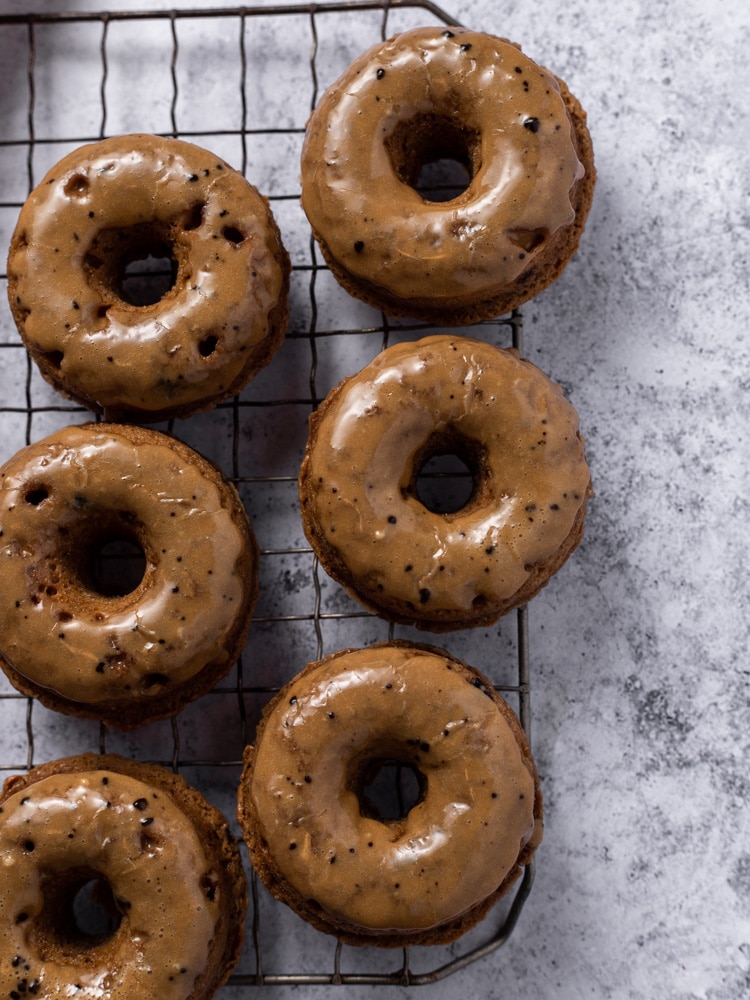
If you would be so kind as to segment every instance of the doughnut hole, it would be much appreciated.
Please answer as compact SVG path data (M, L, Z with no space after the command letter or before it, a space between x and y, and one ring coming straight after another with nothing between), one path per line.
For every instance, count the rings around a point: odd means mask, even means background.
M35 947L47 961L69 963L74 961L86 965L97 965L111 940L117 934L123 915L129 905L127 901L117 900L107 879L94 869L82 867L46 872L42 884L43 905L28 935Z
M154 222L138 224L127 228L101 230L94 239L84 259L84 271L88 284L99 296L102 302L99 312L102 319L111 305L118 303L137 308L153 306L167 298L178 283L178 277L186 268L186 248L173 236L173 227L167 224ZM187 231L201 225L202 208L199 204L181 222Z
M464 509L473 496L474 490L474 476L469 468L459 455L448 453L440 453L433 456L422 465L416 480L416 494L421 504L433 513L444 514L456 513Z
M469 188L481 165L481 137L479 132L457 123L446 116L435 114L424 114L398 123L385 143L394 172L401 182L417 191L425 202L444 202L456 199Z
M355 766L348 784L358 799L361 815L385 824L398 822L404 819L414 807L424 800L427 788L427 779L412 760L386 753L371 757Z
M91 563L93 570L93 589L104 596L115 597L124 597L136 590L143 579L146 568L145 554L137 539L125 537L106 537L93 549Z
M412 475L404 495L413 497L431 512L448 516L466 511L480 502L488 476L485 447L454 430L448 429L432 436L414 458Z
M128 512L108 512L98 511L82 518L65 531L61 538L60 560L72 584L83 590L88 598L123 599L139 591L144 583L150 562L143 529Z
M122 271L119 288L121 298L130 305L139 306L147 306L159 303L174 286L176 278L176 263L168 246L164 244L152 246L144 257L141 250L136 251L132 258L123 261Z

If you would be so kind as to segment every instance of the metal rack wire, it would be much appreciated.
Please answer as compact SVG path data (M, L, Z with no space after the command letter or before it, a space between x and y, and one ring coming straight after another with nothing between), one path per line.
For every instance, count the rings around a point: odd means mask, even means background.
M196 10L13 15L0 17L1 87L10 103L0 107L0 234L5 248L23 200L47 168L71 148L122 131L149 131L193 140L220 152L268 196L292 257L292 320L285 344L274 362L239 396L210 413L162 427L208 455L236 485L249 509L261 547L261 597L246 649L229 678L171 722L154 724L126 737L104 727L54 715L0 682L0 729L10 734L9 749L0 756L0 772L18 772L53 757L97 749L161 763L180 772L231 818L243 747L267 698L307 662L345 646L411 635L361 611L322 573L300 530L295 503L296 474L306 434L306 418L330 387L396 339L420 336L425 327L395 322L353 302L330 279L299 209L295 159L308 115L320 92L365 46L406 27L424 23L457 23L429 0L368 0L353 2ZM309 929L268 897L249 870L252 902L244 957L221 995L234 996L252 986L282 984L425 984L441 979L498 949L509 938L533 883L531 863L510 900L467 937L449 948L405 949L395 970L391 953L346 949ZM91 418L84 410L58 397L39 377L20 342L6 306L0 305L0 461L60 426ZM480 667L515 706L527 731L530 725L527 613L524 607L491 635L453 636L444 644ZM522 318L519 313L472 329L472 334L521 350ZM195 77L213 67L221 103L214 113L196 96ZM292 72L291 103L275 103L264 81L273 69ZM268 942L292 934L296 945L282 956L307 971L276 971ZM147 77L161 82L140 104L132 59L149 58ZM71 76L76 107L58 89ZM138 57L134 51L149 30L155 38ZM269 41L280 49L277 59L268 57ZM4 302L8 275L0 274ZM231 82L225 87L216 63Z

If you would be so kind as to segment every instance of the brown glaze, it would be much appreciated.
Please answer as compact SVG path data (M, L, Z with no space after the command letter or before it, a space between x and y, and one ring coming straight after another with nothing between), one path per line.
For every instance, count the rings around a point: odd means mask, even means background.
M546 283L555 278L577 244L591 198L594 175L592 154L583 112L562 83L505 39L464 29L428 27L405 32L365 52L323 96L309 122L302 157L302 205L333 272L352 293L392 314L410 314L446 324L466 322L507 310L539 291L542 271ZM465 191L445 203L426 200L415 186L422 163L443 158L454 159L465 164L471 181Z
M156 420L204 409L235 392L268 361L281 342L286 327L289 261L266 200L236 171L211 152L185 142L146 135L126 135L82 147L58 162L32 193L21 211L11 244L8 265L10 305L20 333L44 376L57 388L110 419ZM173 258L175 271L173 287L156 303L136 306L125 300L122 283L127 262L150 255Z
M444 942L467 930L514 881L542 838L541 803L536 772L520 724L484 676L440 649L404 643L388 643L366 649L346 650L309 666L268 705L253 749L248 749L239 800L239 816L254 865L268 888L314 924L350 943L386 946ZM382 760L398 761L415 768L422 776L422 796L404 818L381 820L366 814L358 787L363 771Z
M310 436L300 475L302 515L307 536L327 571L367 606L389 620L409 622L434 631L484 625L531 598L579 542L591 482L575 410L545 374L517 354L471 338L441 335L389 347L363 369L332 391L311 419ZM449 452L464 456L474 478L474 492L467 505L453 513L434 513L421 502L415 485L422 464L431 454Z
M0 577L4 599L0 604L0 655L14 684L58 709L102 719L124 729L175 711L226 673L241 650L257 594L257 548L241 500L217 469L187 446L157 431L123 425L91 424L63 429L18 453L0 469ZM144 577L130 594L108 596L98 591L91 567L98 544L125 538L144 552Z
M237 848L223 817L180 778L154 765L143 765L111 755L86 755L49 764L7 781L0 808L0 993L4 996L131 998L144 1000L197 1000L211 996L232 970L241 942L247 891ZM78 888L96 878L105 887L120 923L109 937L89 937L79 931L70 911Z

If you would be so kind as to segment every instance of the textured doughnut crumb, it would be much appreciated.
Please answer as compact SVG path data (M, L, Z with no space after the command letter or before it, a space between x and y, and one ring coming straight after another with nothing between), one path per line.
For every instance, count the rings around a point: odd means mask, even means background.
M258 594L258 548L240 496L216 466L182 442L146 427L101 423L67 427L18 452L0 470L0 663L15 688L59 712L102 721L123 731L173 714L208 690L229 671L243 649ZM112 544L126 544L141 560L127 583L124 559L114 582L99 571Z
M116 755L85 754L47 763L5 781L0 805L0 995L126 997L141 1000L209 1000L226 981L238 960L243 940L248 891L237 844L223 816L180 777L157 765L139 763ZM99 904L102 926L80 926L75 906L79 893L88 889Z
M509 311L538 294L559 277L578 247L593 197L595 174L592 145L583 108L563 82L528 58L514 42L462 28L429 27L409 30L369 49L324 93L308 122L302 154L302 204L326 262L348 293L391 315L412 317L443 326L472 324ZM425 187L422 170L443 160L464 169L467 180L464 190L447 192L447 201Z
M298 481L304 532L326 571L363 605L388 620L436 632L485 626L534 597L580 543L591 485L577 413L558 387L537 367L510 351L469 337L440 335L388 347L360 372L336 385L311 418L308 442ZM471 476L471 495L457 510L441 511L422 501L419 476L429 460L438 455L454 455L464 462Z
M125 135L86 145L69 154L52 168L23 205L11 242L8 260L8 294L12 313L24 343L43 376L60 392L110 420L150 422L206 410L239 391L271 358L283 340L288 318L289 259L267 200L236 171L213 153L184 141L147 135ZM145 288L132 278L134 263L151 258L168 273Z
M238 798L238 816L254 868L269 891L311 924L349 944L385 947L449 943L473 927L512 886L542 840L542 804L539 781L526 737L514 713L480 672L436 647L394 641L365 649L347 649L310 664L273 698L265 710L253 746L247 747ZM394 764L414 772L419 792L396 817L374 807L367 791L380 767Z

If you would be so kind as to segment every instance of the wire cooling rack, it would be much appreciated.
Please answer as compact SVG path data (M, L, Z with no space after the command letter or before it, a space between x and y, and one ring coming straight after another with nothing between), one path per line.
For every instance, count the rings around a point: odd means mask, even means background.
M238 397L210 412L160 426L210 457L237 486L251 516L260 545L261 595L246 650L227 679L176 718L124 735L97 724L57 715L15 692L0 675L0 772L18 772L57 757L95 750L158 762L179 771L233 822L242 750L268 698L307 662L339 649L394 638L425 640L425 635L389 625L363 611L321 572L301 530L296 501L296 477L307 433L307 417L333 384L361 367L389 343L438 331L416 324L395 322L350 299L333 280L320 259L299 205L298 162L305 122L320 93L363 49L397 31L428 23L457 23L431 2L379 1L160 12L35 14L0 17L0 237L3 257L21 204L49 167L73 148L112 134L140 131L185 138L214 150L243 172L269 199L292 258L291 325L277 358ZM346 947L315 931L267 895L247 866L252 894L244 955L221 996L234 996L254 986L281 984L423 984L437 981L498 949L509 937L531 888L534 864L528 866L514 894L460 941L448 947L404 949L403 953ZM91 419L91 414L58 396L38 375L16 333L6 301L7 274L0 274L0 462L61 426ZM530 718L526 608L491 629L451 634L442 645L483 670L516 708L528 732ZM522 319L520 313L471 328L472 335L521 350Z

